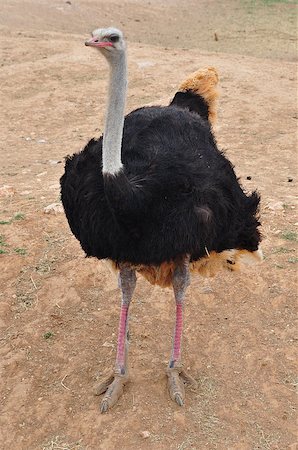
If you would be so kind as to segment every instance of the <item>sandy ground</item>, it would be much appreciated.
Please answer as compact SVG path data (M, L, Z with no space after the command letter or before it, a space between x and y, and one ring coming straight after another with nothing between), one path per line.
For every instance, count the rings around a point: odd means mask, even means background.
M177 449L284 450L297 448L295 390L297 383L295 310L297 224L295 192L297 179L296 143L296 2L258 1L172 1L30 0L2 0L0 21L1 39L1 186L11 186L5 191L1 188L0 261L1 266L0 331L0 448L18 450ZM90 137L100 135L102 129L107 80L107 65L95 52L84 47L83 42L93 28L112 24L124 28L129 42L129 90L127 111L150 102L167 102L183 79L192 71L207 65L215 65L222 76L218 123L214 129L220 146L236 166L236 172L247 190L258 189L262 196L262 210L264 263L244 273L208 279L193 278L187 297L185 312L184 363L200 383L197 392L187 391L186 407L180 408L169 400L166 385L165 368L170 352L174 313L173 292L153 287L140 278L131 309L131 344L130 353L131 381L118 405L106 415L99 415L99 399L93 395L93 387L103 374L113 366L120 296L115 281L103 263L85 259L78 243L71 234L63 213L43 214L44 207L59 200L59 178L63 172L63 157L79 150Z

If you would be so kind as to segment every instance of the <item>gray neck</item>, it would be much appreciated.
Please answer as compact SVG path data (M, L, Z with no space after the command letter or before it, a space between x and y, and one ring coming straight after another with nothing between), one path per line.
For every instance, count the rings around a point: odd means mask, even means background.
M117 60L112 59L109 61L110 65L110 74L109 87L108 106L106 118L105 127L103 138L103 168L102 170L104 174L116 175L122 167L121 158L121 148L123 131L126 95L127 87L127 77L126 56L124 52L117 56Z

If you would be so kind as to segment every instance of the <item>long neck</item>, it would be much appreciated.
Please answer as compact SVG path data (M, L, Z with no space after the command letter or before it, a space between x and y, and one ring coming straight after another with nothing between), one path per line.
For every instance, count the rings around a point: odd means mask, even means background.
M127 77L126 56L124 51L122 54L118 55L117 60L110 61L110 74L109 89L108 106L106 118L105 127L103 138L103 173L114 175L122 168L121 157L121 149L123 130L125 105L127 85Z

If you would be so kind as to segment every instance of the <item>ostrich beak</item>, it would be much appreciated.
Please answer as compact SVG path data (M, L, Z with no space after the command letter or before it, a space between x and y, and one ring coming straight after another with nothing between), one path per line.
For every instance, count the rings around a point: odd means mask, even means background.
M96 37L93 37L89 40L85 41L85 45L88 46L98 47L102 48L112 46L114 45L111 42L107 41L100 41L98 37L94 36Z

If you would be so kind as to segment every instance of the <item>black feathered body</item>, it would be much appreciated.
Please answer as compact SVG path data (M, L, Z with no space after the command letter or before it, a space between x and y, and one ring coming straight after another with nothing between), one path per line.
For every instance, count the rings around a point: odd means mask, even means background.
M189 90L185 92L178 91L175 95L170 104L170 106L178 106L179 108L183 108L191 112L195 112L200 115L200 117L208 121L209 115L209 109L208 104L203 97Z
M126 116L122 142L122 156L123 170L116 176L102 176L102 138L90 141L82 152L67 158L64 174L61 179L62 201L70 227L86 254L100 259L108 258L117 263L128 262L132 264L155 265L174 260L188 254L194 262L212 251L219 252L228 249L243 249L252 252L257 250L260 239L257 216L259 197L255 192L250 195L244 193L235 175L232 165L218 149L208 121L195 112L172 105L165 107L147 107L136 110Z

